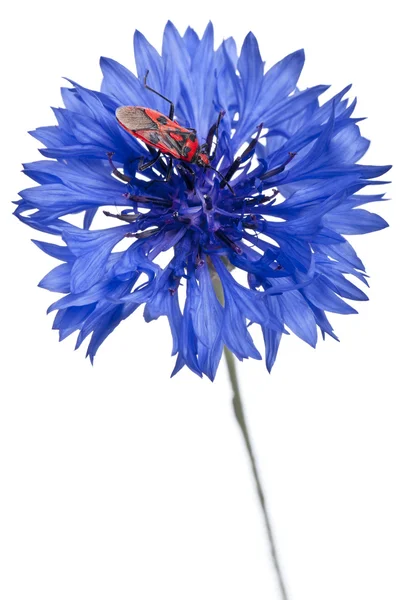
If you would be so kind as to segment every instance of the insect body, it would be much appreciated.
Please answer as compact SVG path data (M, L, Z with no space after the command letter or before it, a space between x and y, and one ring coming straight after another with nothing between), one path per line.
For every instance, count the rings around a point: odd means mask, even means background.
M173 120L175 110L173 102L146 84L149 71L147 71L144 80L144 87L162 98L171 105L168 117L157 110L138 106L122 106L117 108L116 113L117 121L128 133L144 142L147 146L158 150L156 156L146 163L141 159L138 167L138 171L143 171L156 163L163 153L168 157L168 165L166 175L166 182L170 179L172 172L172 159L181 160L181 167L195 175L189 164L193 164L215 171L221 178L220 188L227 186L233 195L236 195L229 182L244 161L248 160L252 155L258 142L262 128L262 123L257 128L256 134L242 154L235 159L224 176L211 165L216 153L219 125L226 111L221 111L216 122L210 129L205 143L200 146L195 129L183 127ZM289 153L289 158L283 165L269 171L260 177L261 180L278 175L293 158L296 153ZM113 164L111 158L113 153L111 151L108 155L115 176L127 183L132 179L128 176L120 173ZM213 154L210 153L214 139L215 143Z
M135 106L123 106L116 109L116 118L120 125L130 134L146 143L150 147L156 148L158 152L154 158L146 163L142 159L137 170L143 171L156 163L162 154L167 155L169 159L166 180L170 178L172 171L172 159L177 159L186 164L186 169L194 176L193 170L189 167L189 163L216 171L232 192L232 188L219 172L210 164L215 155L216 145L213 155L209 156L214 138L218 141L218 127L225 112L221 110L217 122L210 128L205 145L200 146L195 129L183 127L173 120L175 110L173 102L157 91L147 85L148 70L144 79L144 87L164 99L170 104L170 108L168 117L160 112L150 108Z
M116 109L116 117L119 123L127 132L151 146L158 149L160 153L166 154L172 157L189 163L193 163L203 167L208 167L210 162L208 154L201 148L197 138L195 130L185 128L159 112L149 108L129 106L123 106ZM143 170L143 164L139 170Z

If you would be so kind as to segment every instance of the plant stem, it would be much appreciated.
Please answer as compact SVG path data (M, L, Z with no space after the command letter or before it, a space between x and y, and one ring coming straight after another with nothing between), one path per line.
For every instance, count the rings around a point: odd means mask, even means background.
M234 357L228 348L224 346L224 352L227 365L233 393L233 405L235 416L243 436L250 461L255 482L258 496L262 511L267 532L271 556L278 581L281 594L282 600L288 600L288 596L279 561L271 522L268 511L264 492L262 488L257 466L248 430L241 398L237 374Z
M270 552L279 587L282 600L288 600L288 596L278 557L274 535L267 507L265 496L261 484L256 461L249 434L240 393L239 385L234 356L228 348L224 345L224 353L227 365L233 393L232 399L235 416L243 436L250 461L257 492L263 515L269 544ZM209 268L215 293L222 306L224 306L224 295L222 283L211 262L209 262ZM225 258L225 265L228 270L233 270L234 266Z

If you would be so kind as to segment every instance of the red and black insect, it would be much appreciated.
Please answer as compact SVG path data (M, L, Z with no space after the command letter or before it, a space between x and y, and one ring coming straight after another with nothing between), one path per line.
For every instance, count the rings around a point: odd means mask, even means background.
M210 165L215 156L218 140L218 131L220 123L226 111L221 111L216 122L210 129L205 143L200 146L197 136L196 130L192 128L185 128L173 120L175 110L174 103L162 94L147 85L147 78L150 71L147 71L144 78L144 87L162 98L170 104L170 108L168 117L160 112L150 108L135 106L124 106L117 108L116 113L117 122L129 133L144 142L148 147L158 149L157 155L148 162L144 162L142 157L137 168L141 172L153 166L165 154L168 158L168 162L165 181L169 180L172 173L173 159L181 160L181 166L191 174L196 175L188 164L195 164L202 167L212 169L221 177L220 187L228 187L231 192L235 194L229 182L240 166L242 162L250 158L259 139L263 125L259 125L255 136L241 155L237 157L224 175ZM296 153L289 153L289 159L282 165L269 171L259 178L263 180L276 175L283 171L288 163L293 159ZM113 153L108 153L109 159L114 175L126 182L132 181L130 177L120 173L113 164L111 158ZM215 143L213 154L211 156L211 149L214 139Z
M197 136L196 130L192 128L185 128L173 120L175 109L173 102L157 91L147 85L147 78L149 71L147 71L144 80L144 86L150 91L158 95L170 104L170 108L168 117L160 112L150 108L135 106L123 106L116 109L116 117L118 122L128 133L141 140L148 146L158 150L156 156L148 162L140 162L138 168L141 172L154 165L163 154L169 157L166 178L168 182L172 172L172 160L176 159L186 164L184 168L194 175L193 170L189 167L190 163L216 171L231 189L224 177L210 164L215 155L219 124L225 112L221 111L216 123L211 127L205 144L200 145ZM210 155L211 148L214 138L216 139L214 153Z

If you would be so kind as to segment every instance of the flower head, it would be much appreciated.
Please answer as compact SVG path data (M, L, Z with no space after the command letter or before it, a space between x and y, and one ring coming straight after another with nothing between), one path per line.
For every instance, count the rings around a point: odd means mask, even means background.
M366 284L363 264L344 235L367 233L388 226L382 218L358 207L382 199L382 194L361 195L360 190L390 168L358 164L370 144L361 134L353 112L356 104L345 99L350 86L322 104L319 98L328 87L319 85L301 91L296 85L305 60L302 49L288 56L265 72L255 36L248 33L238 57L234 39L228 38L214 51L213 29L210 23L201 40L190 27L182 38L170 22L165 30L161 57L138 31L134 39L137 76L112 59L100 59L104 77L100 93L72 82L72 87L61 89L65 107L54 111L59 125L39 128L31 134L44 144L44 160L25 165L25 173L40 185L23 190L16 212L19 219L34 228L62 239L62 244L34 241L43 251L61 261L38 285L64 295L50 306L49 311L57 311L54 324L62 339L78 330L77 347L89 336L88 354L92 360L101 344L118 324L143 304L146 322L166 315L170 324L177 361L174 373L186 364L195 373L214 379L224 344L239 358L261 358L250 333L259 324L265 339L267 369L273 366L282 335L291 331L313 347L317 343L317 330L336 338L325 312L348 314L357 312L346 300L367 300L367 296L345 276L352 275ZM71 224L68 215L83 214L82 226ZM216 297L215 282L222 288L223 300Z

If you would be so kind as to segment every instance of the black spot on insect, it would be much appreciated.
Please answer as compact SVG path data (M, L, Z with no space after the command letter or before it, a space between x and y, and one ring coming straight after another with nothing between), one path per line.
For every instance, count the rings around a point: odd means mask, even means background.
M172 149L176 149L176 145L173 139L168 136L165 136L163 140L163 144L164 144L170 148Z
M157 144L160 140L160 138L158 134L153 132L151 132L149 136L150 142L154 144Z
M195 142L197 138L195 133L191 133L189 136L189 140L192 142Z
M164 116L162 115L158 117L157 120L159 123L165 125L168 121L168 119Z
M186 157L189 153L191 149L189 146L184 146L182 150L182 155Z

